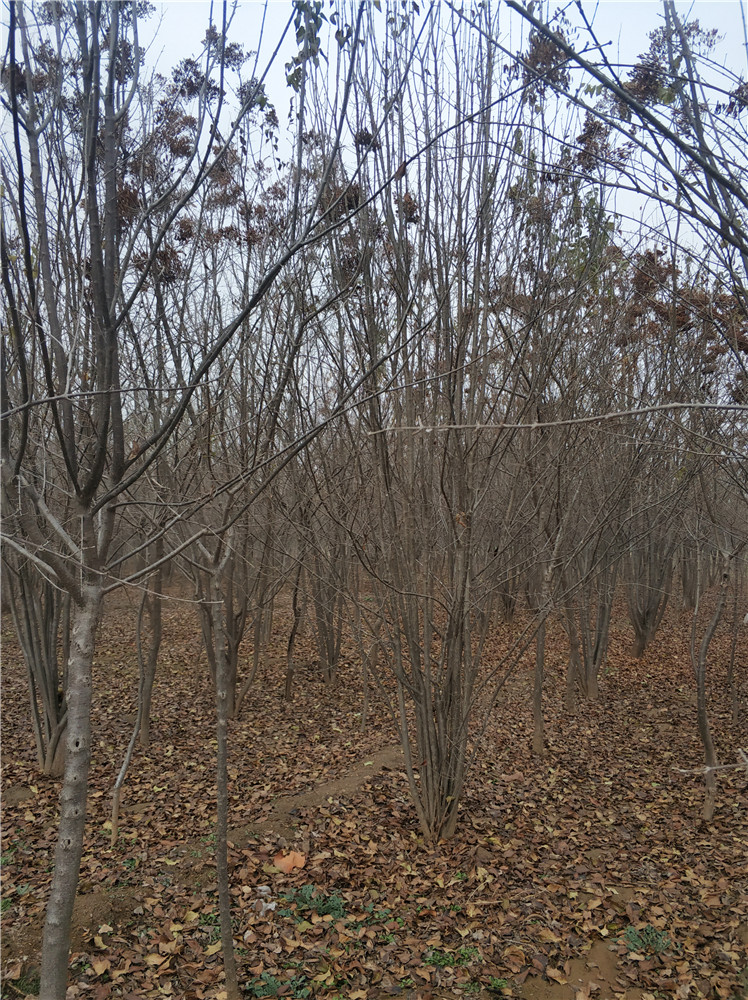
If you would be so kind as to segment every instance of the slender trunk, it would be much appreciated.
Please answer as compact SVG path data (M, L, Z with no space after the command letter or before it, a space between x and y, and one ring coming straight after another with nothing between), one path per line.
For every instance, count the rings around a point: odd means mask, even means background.
M152 694L162 635L162 608L163 568L159 567L155 574L152 584L153 592L148 599L148 608L150 623L150 637L147 656L143 664L139 742L143 748L149 747L152 698ZM163 538L157 544L155 555L156 562L163 557Z
M234 950L228 870L228 780L227 771L228 749L228 722L230 706L230 698L226 645L222 614L223 602L218 580L212 578L210 594L214 609L214 627L216 674L216 720L217 754L216 761L217 799L216 858L223 962L228 1000L239 1000L239 991Z
M67 722L64 698L65 684L63 664L62 677L59 669L58 640L62 631L63 653L69 641L63 630L69 629L69 597L34 575L26 566L7 574L8 604L26 665L32 724L39 766L45 775L56 777L63 775L65 759L65 733Z
M696 618L698 613L698 600L694 612L691 647L691 658L696 681L697 697L697 724L704 751L705 767L705 795L703 817L706 822L710 822L713 818L716 805L716 773L717 759L712 737L707 708L706 687L706 663L709 647L724 609L729 581L729 556L725 554L721 586L715 610L703 637L697 655L695 647Z
M118 836L118 824L122 789L132 758L139 733L142 745L147 746L147 742L143 745L143 717L146 710L146 698L144 692L148 665L143 654L142 641L142 628L144 611L149 599L145 590L138 611L136 627L136 641L139 675L137 709L135 722L121 768L114 785L112 798L111 831L110 845L112 849L116 844ZM149 732L149 726L146 722L145 731L147 736ZM150 710L150 695L148 701L148 710Z
M101 584L97 582L82 586L82 600L76 611L70 646L67 699L67 753L60 805L60 818L55 856L55 866L43 934L40 1000L64 1000L66 995L72 914L79 876L84 834L91 738L90 717L92 686L92 664L96 631L103 597Z
M727 678L731 709L731 724L738 727L740 721L740 709L738 693L738 687L735 676L735 659L740 621L738 606L739 602L739 590L738 583L736 580L733 602L733 620L731 645L727 671Z
M575 619L576 611L575 606L570 604L566 607L565 611L569 644L569 655L567 664L565 702L566 711L572 714L576 712L578 705L577 695L579 682L582 672L581 665L579 633Z
M295 642L302 616L302 609L299 603L300 582L303 562L299 561L295 581L292 601L293 617L293 622L287 646L287 667L284 694L285 701L293 700L294 692L293 688L294 668L294 661L293 657L295 646Z
M266 609L263 598L257 609L253 629L254 642L252 658L252 666L250 672L243 682L241 687L234 697L234 705L231 718L238 719L244 701L249 691L252 687L258 674L261 654L267 650L271 629L273 602ZM266 679L267 673L267 666L265 666L263 673ZM236 679L236 669L233 675ZM264 663L267 664L267 656Z
M380 650L380 645L379 640L375 638L370 645L363 657L362 676L363 692L362 699L362 711L360 728L362 733L366 731L368 720L370 697L370 686L369 675L370 671L375 677L378 665Z
M533 695L533 719L534 725L532 746L534 754L541 755L544 749L544 723L542 707L542 693L544 677L545 620L544 616L536 635L536 652Z

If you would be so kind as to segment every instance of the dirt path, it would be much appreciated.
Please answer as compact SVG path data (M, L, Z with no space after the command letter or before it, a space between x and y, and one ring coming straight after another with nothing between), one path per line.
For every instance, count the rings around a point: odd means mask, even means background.
M398 745L378 752L351 768L345 777L332 780L319 785L308 791L277 799L270 817L264 821L231 828L229 832L229 839L238 847L245 847L250 837L271 832L290 841L296 834L297 819L296 814L299 810L323 805L328 799L353 793L366 781L384 770L401 768L405 765L402 750Z

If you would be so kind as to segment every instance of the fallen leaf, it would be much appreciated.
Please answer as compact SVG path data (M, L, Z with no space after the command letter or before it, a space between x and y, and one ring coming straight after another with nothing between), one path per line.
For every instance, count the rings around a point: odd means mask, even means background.
M169 956L155 953L152 953L145 956L144 960L146 964L154 966L161 965L169 960Z
M281 871L287 874L297 868L301 869L305 866L306 860L305 855L292 850L289 854L284 856L282 852L278 852L274 859L274 865Z

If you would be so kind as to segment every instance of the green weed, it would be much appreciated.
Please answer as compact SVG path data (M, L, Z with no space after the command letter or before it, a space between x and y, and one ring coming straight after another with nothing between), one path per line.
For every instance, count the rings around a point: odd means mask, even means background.
M624 939L629 951L645 954L653 954L658 955L667 951L671 944L670 937L664 932L648 924L640 930L629 924L624 933Z
M488 989L492 991L499 992L508 987L510 982L506 978L493 976L489 978L488 985Z
M367 915L364 921L367 925L373 923L386 922L389 918L391 914L391 909L384 907L377 907L374 903L370 903L363 909ZM396 918L402 927L403 922L401 918Z
M295 998L299 1000L310 996L313 990L307 984L306 976L295 976L288 980L280 980L271 974L266 972L258 978L252 980L247 984L251 997L261 998L283 996Z
M220 915L217 913L204 912L199 914L199 925L208 931L209 939L209 943L214 943L218 941L221 933L220 928Z
M329 915L336 919L343 919L347 916L342 898L336 894L328 896L321 892L317 892L314 885L308 884L297 890L293 889L283 894L281 898L292 905L278 909L278 914L282 916L291 916L298 921L302 919L309 913L315 913L321 916Z
M478 948L470 946L464 946L454 953L443 951L433 948L426 952L424 957L424 961L439 968L445 968L459 966L465 966L480 958L480 953Z

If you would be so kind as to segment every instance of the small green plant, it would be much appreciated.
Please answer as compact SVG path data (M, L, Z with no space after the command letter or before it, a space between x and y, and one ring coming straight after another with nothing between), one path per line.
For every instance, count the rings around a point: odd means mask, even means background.
M653 954L658 955L667 951L671 944L670 939L666 933L654 927L649 923L645 927L638 929L631 925L627 927L624 933L624 939L629 951L645 954Z
M474 946L463 946L458 950L457 955L458 956L460 965L467 965L474 961L482 961L479 949Z
M463 987L465 994L473 994L481 992L482 987L480 982L476 981L472 981L468 983Z
M312 992L311 988L307 984L306 976L295 976L288 980L280 980L271 974L266 972L258 978L252 980L247 984L250 992L250 996L258 998L275 997L281 995L299 1000L310 996Z
M0 913L4 914L10 910L12 906L12 902L10 898L4 897L0 903Z
M387 921L391 914L391 909L384 907L376 907L374 903L370 903L363 909L367 915L363 923L369 924ZM403 918L397 918L400 922Z
M129 871L133 870L137 867L138 863L138 859L134 857L125 859L123 863L123 867Z
M218 913L206 912L201 912L199 918L199 925L208 931L210 944L218 941L220 937L220 916Z
M458 881L466 881L469 879L469 875L462 871L458 871L454 873L454 878Z
M279 916L292 916L298 921L304 919L305 915L312 912L322 916L329 915L336 919L344 919L346 915L343 899L337 893L327 896L321 892L317 892L314 885L308 884L297 890L293 889L283 894L281 898L287 901L291 906L278 909Z
M488 989L496 992L500 992L509 986L509 981L505 978L493 976L489 978L488 985Z
M411 977L406 977L401 979L399 983L400 987L405 989L415 987L415 980Z
M469 946L463 946L457 952L451 953L443 951L433 948L426 952L424 957L424 961L439 968L444 968L468 965L475 960L480 958L479 950L475 947Z

